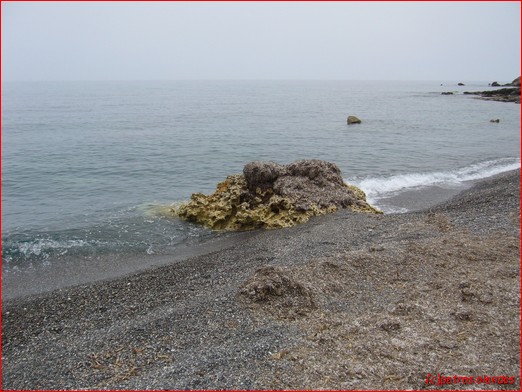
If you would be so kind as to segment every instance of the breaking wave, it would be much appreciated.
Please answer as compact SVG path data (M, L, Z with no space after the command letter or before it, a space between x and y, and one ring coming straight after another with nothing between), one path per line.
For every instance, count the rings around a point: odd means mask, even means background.
M467 182L487 178L505 172L520 168L520 159L516 158L501 158L503 159L490 160L474 164L455 170L414 173L401 174L389 176L375 177L370 177L359 179L346 179L347 182L356 185L365 191L369 202L374 203L380 199L397 195L403 191L421 189L426 187L435 186L450 188L455 188Z

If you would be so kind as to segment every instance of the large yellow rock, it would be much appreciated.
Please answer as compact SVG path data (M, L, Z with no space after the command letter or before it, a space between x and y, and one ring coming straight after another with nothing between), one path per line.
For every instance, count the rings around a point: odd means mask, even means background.
M211 196L198 193L193 194L190 201L172 209L173 213L185 220L201 224L214 230L240 231L261 228L271 229L276 228L290 227L308 221L311 216L320 215L336 211L340 208L348 208L358 212L382 213L366 202L366 197L363 191L352 185L347 185L335 178L336 185L324 182L327 175L323 175L321 167L326 167L340 177L340 172L336 166L332 164L320 166L316 163L325 161L298 161L297 164L306 168L306 174L296 176L282 170L279 175L272 175L271 182L266 181L267 175L257 177L262 179L262 186L257 186L250 178L250 185L244 175L231 175L218 185L216 190ZM294 195L279 184L287 179L292 187L297 187L299 191ZM301 189L307 186L311 188L314 197L307 196ZM277 194L269 184L279 181L276 188L285 190ZM313 180L300 178L309 175L310 167L314 167ZM322 199L317 197L322 188L328 197ZM266 163L258 162L261 168L270 167ZM296 163L288 166L295 171ZM296 186L296 177L300 177L298 181Z
M193 194L189 202L178 207L174 212L181 218L193 222L198 223L215 230L229 230L233 231L248 230L259 228L276 228L289 227L299 223L306 222L312 214L308 211L298 212L293 208L291 200L274 194L270 189L263 192L259 188L254 198L248 201L242 199L242 195L247 195L246 182L242 175L228 176L225 181L219 183L215 192L209 196L199 193Z

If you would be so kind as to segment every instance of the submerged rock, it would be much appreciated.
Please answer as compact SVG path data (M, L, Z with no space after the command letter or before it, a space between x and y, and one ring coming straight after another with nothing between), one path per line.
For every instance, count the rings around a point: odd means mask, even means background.
M376 213L382 212L367 203L365 193L355 186L345 184L338 167L330 162L318 160L300 160L288 165L281 165L274 162L257 161L249 163L244 167L243 174L228 176L223 182L219 183L215 192L209 196L199 193L193 194L190 201L173 210L174 213L183 219L204 225L215 230L230 230L235 231L262 228L277 228L288 227L305 222L312 216L333 212L341 208L349 208L354 211Z
M355 116L348 116L347 119L347 124L360 124L362 121L358 118Z

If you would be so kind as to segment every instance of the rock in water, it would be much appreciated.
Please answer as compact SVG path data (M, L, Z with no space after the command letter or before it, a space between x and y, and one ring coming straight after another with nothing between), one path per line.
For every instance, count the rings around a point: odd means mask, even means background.
M228 230L235 231L262 228L277 228L288 227L305 222L312 216L333 212L341 208L349 208L354 211L360 212L381 213L379 210L367 203L365 193L355 186L344 184L339 167L329 162L318 160L301 160L285 166L272 162L257 161L249 163L244 167L243 175L233 175L226 178L224 182L219 183L215 192L209 196L199 193L193 194L190 201L172 211L183 219L204 225L215 230Z
M520 80L520 76L518 77L517 78L513 80L511 84L514 86L519 86L521 85Z
M480 95L481 99L498 101L505 102L511 102L520 103L521 96L520 93L520 87L509 87L507 88L503 88L499 89L482 91L474 92L464 92L464 94L476 95Z
M355 116L348 116L347 119L347 124L360 124L362 121L358 118Z

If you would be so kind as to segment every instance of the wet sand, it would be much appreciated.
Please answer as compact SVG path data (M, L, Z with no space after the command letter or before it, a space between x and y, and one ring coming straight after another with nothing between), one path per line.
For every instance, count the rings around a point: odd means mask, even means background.
M472 186L472 182L466 182L452 188L448 187L434 186L424 187L418 190L409 190L401 192L398 195L380 199L379 202L386 212L388 206L393 212L410 212L422 210L428 208L446 201Z
M87 284L114 279L156 267L173 264L186 259L192 258L230 247L243 237L247 237L253 233L224 233L200 243L177 246L174 254L162 255L111 254L99 256L69 257L64 260L54 260L50 263L46 264L33 265L29 268L14 270L3 271L2 280L2 299L9 300L48 292L58 289L62 289L83 284Z
M484 181L444 203L426 210L404 214L377 216L342 211L290 229L257 232L236 238L222 248L118 278L3 300L3 389L436 389L427 374L453 377L444 389L520 389L520 224L520 171L512 171ZM475 380L471 385L456 381L455 375ZM484 376L497 377L495 383L485 384Z

